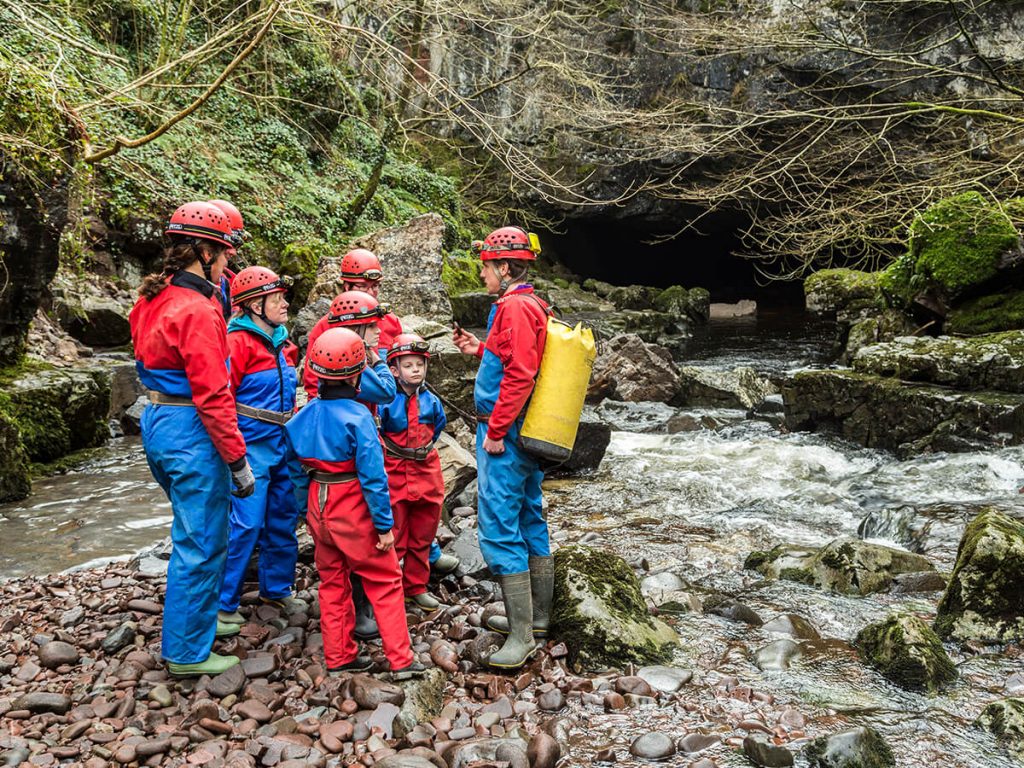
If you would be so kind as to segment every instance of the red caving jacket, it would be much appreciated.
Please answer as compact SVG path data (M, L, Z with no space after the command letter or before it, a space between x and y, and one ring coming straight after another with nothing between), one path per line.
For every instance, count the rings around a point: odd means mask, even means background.
M245 443L238 427L235 403L229 384L226 329L219 297L214 286L204 279L183 270L170 277L166 287L152 301L140 296L129 316L138 373L143 384L149 389L173 396L191 398L199 416L221 458L229 465L245 456Z
M412 397L400 388L392 403L381 405L379 409L380 428L385 441L385 466L388 476L392 502L403 500L423 500L439 504L444 501L444 483L438 452L433 448L423 461L392 455L387 448L387 440L403 448L419 449L436 441L446 424L446 416L439 398L423 386Z

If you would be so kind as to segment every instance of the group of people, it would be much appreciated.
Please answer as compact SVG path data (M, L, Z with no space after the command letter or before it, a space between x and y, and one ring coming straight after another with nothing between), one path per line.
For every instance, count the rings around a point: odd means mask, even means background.
M240 662L237 657L212 652L215 639L238 634L245 621L239 609L246 572L258 548L259 599L292 614L308 607L292 594L297 558L296 526L302 515L313 539L325 660L330 674L371 669L373 662L356 641L380 637L392 679L407 679L424 671L411 650L405 604L430 613L441 605L427 590L430 571L452 572L459 561L441 552L435 539L445 492L436 442L447 421L441 401L425 384L431 352L422 337L402 332L401 322L377 296L383 273L378 257L366 249L349 250L340 263L343 289L311 332L300 378L298 348L288 338L288 281L266 267L250 266L233 275L226 267L246 238L242 213L226 200L182 204L169 219L162 272L145 277L130 317L137 369L151 399L142 417L142 440L151 470L173 504L172 548L163 616L162 654L172 675L218 674ZM479 536L482 555L502 586L506 615L493 618L490 626L508 637L488 662L499 670L522 667L546 632L552 596L553 568L541 496L542 469L515 441L543 354L548 308L526 281L527 267L540 250L535 237L516 227L503 227L478 244L483 285L495 297L484 341L456 326L452 338L461 351L481 358L476 384ZM300 380L309 401L296 408Z

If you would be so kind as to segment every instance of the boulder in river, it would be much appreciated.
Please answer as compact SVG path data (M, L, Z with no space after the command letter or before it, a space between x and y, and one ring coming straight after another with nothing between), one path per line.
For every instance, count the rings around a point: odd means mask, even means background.
M879 311L885 308L886 304L878 283L878 273L871 273L850 269L841 268L821 270L808 277L804 284L807 311L815 314L833 317L843 323L848 323L874 315Z
M859 727L814 740L805 750L805 755L811 768L895 768L896 764L891 748L880 734L871 727Z
M552 616L552 634L566 643L572 660L580 666L623 666L628 663L650 664L667 661L679 638L671 627L649 616L636 575L623 559L611 553L578 545L561 547L555 554L555 586Z
M667 349L645 342L636 334L620 334L602 343L600 352L595 361L587 398L598 399L604 397L626 401L654 401L667 402L673 399L679 391L680 381L678 372Z
M957 678L957 671L934 631L918 617L905 613L894 613L881 622L867 626L857 635L855 643L863 658L889 679L906 688L935 692Z
M1013 751L1019 754L1024 753L1024 698L1006 698L989 703L975 722L975 725L986 729Z
M776 392L775 386L768 380L749 367L739 367L732 370L722 370L687 366L679 369L680 381L680 390L675 400L677 404L689 406L705 406L727 408L739 408L751 410L759 406L767 396Z
M955 566L945 593L940 601L934 626L940 637L987 642L1019 642L1024 640L1024 548L1024 523L994 509L986 509L967 525L961 540Z
M778 578L796 581L834 592L857 595L864 595L889 589L896 574L934 571L934 566L924 557L901 550L852 538L839 538L819 549L787 545L780 545L769 551L752 552L746 559L744 568L756 570L768 578Z

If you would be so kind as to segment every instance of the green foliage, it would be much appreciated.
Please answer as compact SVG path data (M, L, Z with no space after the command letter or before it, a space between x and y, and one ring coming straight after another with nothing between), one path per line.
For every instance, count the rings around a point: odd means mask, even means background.
M292 296L293 303L303 305L316 280L317 266L321 258L331 255L333 251L323 240L314 237L304 241L295 241L286 245L281 254L278 265L279 274L290 276L295 281Z
M464 293L481 291L483 287L480 277L480 261L465 253L461 254L446 254L442 268L442 280L449 295L456 295Z
M68 144L65 127L62 116L55 106L55 94L44 73L36 68L14 62L0 48L0 134L17 137L17 141L5 137L0 140L0 179L4 173L4 167L9 164L17 168L20 174L40 186L51 185L66 169L59 151Z

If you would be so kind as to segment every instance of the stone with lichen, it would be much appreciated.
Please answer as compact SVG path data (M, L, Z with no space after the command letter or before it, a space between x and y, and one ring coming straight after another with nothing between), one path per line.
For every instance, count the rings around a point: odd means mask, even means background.
M894 613L881 622L869 625L859 632L854 643L863 658L889 679L908 689L935 692L957 678L957 670L943 647L940 639L926 623L914 615L905 613Z
M648 664L668 661L678 640L675 631L664 623L649 616L636 575L623 559L609 552L582 546L575 545L560 548L555 555L555 584L552 617L552 635L566 643L573 661L583 668L603 666L623 666L628 663Z
M1024 642L1024 551L1024 523L992 508L982 511L966 528L959 546L957 560L946 591L939 604L934 627L939 636L963 641L974 640L985 642Z

